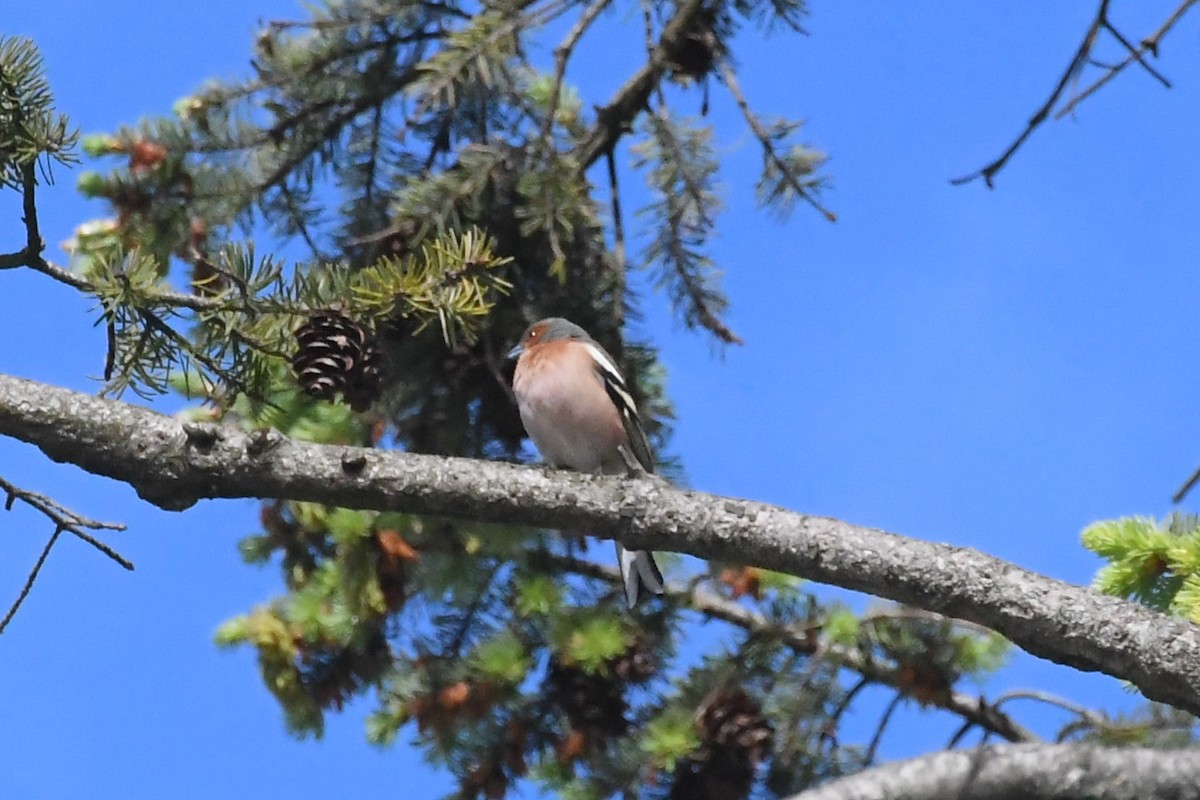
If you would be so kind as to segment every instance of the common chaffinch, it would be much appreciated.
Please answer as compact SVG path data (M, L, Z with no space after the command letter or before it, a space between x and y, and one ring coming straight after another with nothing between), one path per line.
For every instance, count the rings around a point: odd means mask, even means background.
M527 328L518 344L507 355L518 359L512 383L523 425L545 461L552 465L590 473L617 474L654 472L653 457L636 406L612 357L578 325L558 317L537 321ZM642 587L657 595L664 592L662 576L649 551L627 551L619 542L615 542L617 559L628 606L634 607Z

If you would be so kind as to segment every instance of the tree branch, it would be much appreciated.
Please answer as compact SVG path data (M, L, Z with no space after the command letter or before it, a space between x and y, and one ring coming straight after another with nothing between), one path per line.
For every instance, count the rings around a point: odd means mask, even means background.
M764 159L774 164L782 177L792 188L798 197L808 203L830 222L837 222L837 216L817 200L812 191L801 183L794 171L780 156L769 132L751 108L732 67L727 61L721 61L719 65L723 81L736 103L750 129L763 147Z
M1119 37L1130 52L1124 60L1106 69L1106 73L1085 89L1077 94L1055 114L1055 120L1061 119L1071 113L1081 103L1105 85L1135 61L1139 63L1168 88L1170 84L1149 66L1143 57L1147 53L1157 57L1159 44L1164 37L1198 0L1184 0L1154 33L1140 42L1138 47L1133 48L1110 27L1113 33Z
M854 649L820 640L801 624L780 625L756 611L699 586L682 587L670 582L666 587L666 596L709 618L720 620L756 635L775 637L797 653L827 660L837 666L862 676L859 686L852 694L866 684L877 684L903 692L904 683L898 670L864 657ZM930 705L962 717L968 725L978 726L1011 742L1033 742L1041 739L999 709L998 703L990 704L982 697L951 690L928 699ZM544 562L559 569L605 581L618 588L622 585L619 573L615 568L567 555L544 554ZM847 705L852 698L848 695L845 701ZM831 715L834 721L840 714ZM956 622L939 616L941 620Z
M952 185L961 185L982 177L989 188L993 188L993 178L1039 126L1043 123L1059 100L1069 83L1085 65L1096 42L1099 33L1107 21L1107 11L1111 0L1100 0L1099 6L1087 30L1079 47L1048 98L1029 120L1024 130L1001 156L978 171L951 181Z
M1144 57L1148 53L1157 57L1159 44L1163 38L1198 0L1183 0L1155 32L1135 46L1113 26L1108 17L1109 0L1101 0L1082 42L1048 98L1029 120L1024 130L1002 155L978 171L951 181L952 185L960 185L982 177L989 188L993 188L993 178L1040 125L1044 122L1061 99L1068 85L1075 80L1089 63L1101 66L1106 72L1081 92L1077 93L1054 114L1056 121L1069 114L1081 103L1134 63L1138 63L1152 76L1169 89L1170 82L1151 67ZM1128 51L1125 59L1113 65L1101 65L1091 56L1101 31L1107 31Z
M289 498L364 509L393 510L567 530L586 530L604 538L617 538L629 548L674 550L704 558L756 565L887 598L991 627L1032 654L1086 671L1099 671L1132 682L1149 698L1200 714L1200 629L1188 622L1037 574L971 549L920 541L827 518L804 515L769 505L681 490L653 478L628 479L550 471L502 463L315 444L291 440L274 431L247 432L228 426L186 423L143 408L8 376L0 376L0 433L37 445L49 457L128 483L145 499L165 509L183 510L203 498Z
M64 507L47 496L19 488L0 477L0 490L6 495L5 510L10 510L15 501L19 500L43 514L55 523L56 530L69 532L95 548L128 570L134 570L134 565L109 546L88 533L85 529L98 530L125 531L125 524L103 522L82 516Z
M895 798L907 800L996 800L1000 798L1053 798L1057 800L1143 800L1196 798L1200 781L1200 749L1115 748L1083 744L1054 745L1034 744L1009 744L955 751L944 751L908 760L881 765L792 796L789 800L885 800Z
M675 52L683 45L696 17L704 11L707 0L683 0L677 4L673 15L664 27L657 45L650 53L647 64L618 90L608 104L597 109L595 125L577 148L577 157L580 168L583 172L613 147L623 134L629 130L633 121L647 106L650 95L666 71L670 53Z

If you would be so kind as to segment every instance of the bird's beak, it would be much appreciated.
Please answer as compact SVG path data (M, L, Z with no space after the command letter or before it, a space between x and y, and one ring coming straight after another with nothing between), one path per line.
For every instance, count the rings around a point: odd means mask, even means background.
M505 360L515 360L521 355L524 349L522 344L519 343L505 354Z

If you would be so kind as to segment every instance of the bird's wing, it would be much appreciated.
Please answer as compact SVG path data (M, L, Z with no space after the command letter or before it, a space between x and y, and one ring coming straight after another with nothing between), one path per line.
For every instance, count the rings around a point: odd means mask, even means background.
M598 374L609 397L616 407L621 417L633 455L644 470L651 473L655 470L653 456L633 398L629 391L623 378L614 361L603 348L594 342L584 341L584 346L588 348Z

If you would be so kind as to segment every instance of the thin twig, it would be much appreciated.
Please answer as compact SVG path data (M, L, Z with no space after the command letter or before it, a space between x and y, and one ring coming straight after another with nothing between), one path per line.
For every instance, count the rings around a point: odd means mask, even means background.
M38 558L18 596L0 623L0 634L2 634L30 592L44 563L63 530L62 528L56 528Z
M1140 45L1122 62L1109 68L1108 72L1074 97L1056 113L1055 119L1060 119L1069 114L1082 102L1096 92L1136 60L1140 61L1142 56L1147 52L1157 57L1159 44L1162 39L1198 0L1183 0L1155 33L1141 41Z
M961 185L982 177L989 188L994 186L993 178L1007 163L1038 127L1043 124L1060 101L1068 85L1074 81L1088 64L1095 64L1106 70L1105 74L1081 92L1075 95L1054 114L1054 119L1061 119L1073 112L1076 107L1132 64L1137 63L1167 88L1171 87L1170 82L1153 68L1143 57L1147 53L1157 56L1159 42L1197 0L1184 0L1168 17L1155 33L1135 46L1118 31L1108 18L1109 0L1101 0L1081 43L1047 99L1028 121L1023 131L999 157L981 169L968 175L951 180L952 185ZM1122 61L1112 66L1103 66L1091 56L1101 31L1108 31L1130 54Z
M40 235L36 204L36 177L35 166L36 160L31 160L22 166L23 202L23 220L25 224L27 237L25 252L31 257L39 257L44 249L44 243Z
M64 507L50 498L38 493L22 489L0 477L0 490L6 494L5 510L10 510L15 501L19 500L40 512L54 522L57 530L65 530L91 545L126 569L133 570L135 566L109 546L87 533L85 529L98 530L125 531L125 524L103 522L82 516Z
M1200 467L1198 467L1175 494L1171 501L1176 504L1180 503L1190 491L1200 480Z
M894 712L904 698L904 694L898 693L892 700L881 717L877 729L870 742L865 755L865 759L864 763L871 764L875 762L877 751L886 728Z
M606 155L614 230L614 253L615 287L613 302L614 328L619 331L623 329L624 321L625 294L627 273L626 266L626 245L620 201L619 183L614 151L610 150Z
M837 748L837 729L841 718L845 713L854 699L861 691L872 683L869 677L863 676L851 689L844 694L830 714L824 728L821 733L820 738L831 742L833 747ZM966 724L974 724L969 722Z
M549 104L539 137L539 147L549 148L551 153L557 152L550 144L553 127L553 123L559 107L560 98L569 59L581 38L605 9L611 4L612 0L597 0L584 10L579 19L554 51L555 68Z
M1102 714L1061 697L1039 690L1014 690L998 696L993 702L993 707L998 707L1011 700L1020 699L1032 700L1055 706L1074 714L1093 729L1100 729L1108 726L1108 722Z
M646 109L649 97L666 72L670 53L677 50L691 30L694 19L705 11L707 0L681 0L675 6L673 14L664 27L658 42L651 51L646 64L620 88L606 105L597 109L595 123L576 149L579 169L584 172L631 129L633 121Z
M963 724L955 733L951 738L944 749L949 750L957 746L960 742L975 726L974 721L966 720Z
M985 626L965 620L961 620L930 612L917 608L902 606L878 610L867 613L860 620L861 624L873 624L886 621L907 621L941 623L947 623L980 635L993 635L993 631Z
M1085 65L1095 44L1098 34L1106 19L1110 0L1102 0L1084 36L1082 41L1049 97L1030 119L1022 132L1000 157L974 173L951 180L951 185L961 185L982 177L989 188L993 188L993 176L1004 167L1009 160L1039 126L1043 123L1059 100L1069 83Z
M1104 24L1105 29L1124 46L1129 53L1131 58L1137 61L1149 74L1160 82L1164 87L1168 89L1172 88L1170 81L1152 67L1143 57L1142 53L1123 36L1107 19Z

